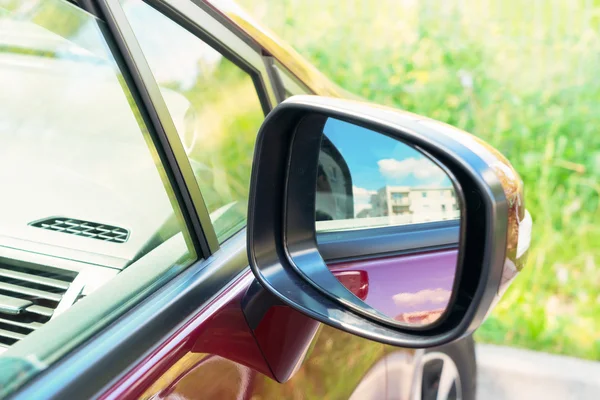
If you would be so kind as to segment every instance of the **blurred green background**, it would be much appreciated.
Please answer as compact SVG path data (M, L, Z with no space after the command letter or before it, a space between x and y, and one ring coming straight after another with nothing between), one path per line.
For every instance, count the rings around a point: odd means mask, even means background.
M513 346L600 360L600 132L600 0L540 0L528 1L506 0L347 0L237 0L253 17L284 39L340 86L369 100L401 108L450 123L484 138L509 158L525 182L526 204L534 220L533 240L527 266L475 336L479 341Z

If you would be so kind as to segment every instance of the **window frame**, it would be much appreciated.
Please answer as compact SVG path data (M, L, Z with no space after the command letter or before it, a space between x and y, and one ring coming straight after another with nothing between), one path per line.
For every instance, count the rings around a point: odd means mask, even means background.
M252 80L255 92L258 98L264 117L271 111L272 105L277 103L277 97L270 83L270 77L268 63L262 55L262 49L259 45L245 37L234 32L235 25L224 26L216 17L215 12L203 2L194 2L190 0L141 0L147 5L216 51L243 72ZM199 213L200 220L210 248L210 254L214 253L225 242L246 226L247 220L241 221L239 228L231 231L225 238L220 238L213 222L210 218L210 212L204 200L203 191L191 169L190 161L186 153L181 153L177 145L177 163L181 166L186 178L186 185L193 194L199 191L198 199L202 197ZM172 140L180 141L178 133L175 129L175 134L168 132L173 136ZM153 105L162 107L164 101L159 101ZM145 85L156 83L150 70L152 77L152 82ZM135 46L139 46L137 39L135 37Z
M290 72L286 67L281 64L278 60L270 56L269 57L265 57L271 71L271 83L275 89L273 90L278 94L279 102L281 102L287 98L289 92L289 95L301 95L305 94L314 95L315 93Z
M118 0L98 0L98 7L114 38L118 48L123 55L143 102L149 113L162 145L166 150L171 166L176 172L177 185L189 195L183 197L183 205L191 215L198 216L193 219L195 232L204 255L208 257L219 249L220 245L205 202L180 138L159 87L135 35ZM265 61L261 55L261 47L243 39L209 13L210 8L205 3L188 0L142 0L147 4L213 48L251 77L265 116L270 112L272 105L276 103L276 97L269 83L269 77Z
M265 117L277 102L275 94L268 84L269 76L265 61L261 55L262 49L255 43L244 39L232 32L231 27L227 27L216 20L208 7L204 3L191 0L141 0L207 44L249 75L253 82Z

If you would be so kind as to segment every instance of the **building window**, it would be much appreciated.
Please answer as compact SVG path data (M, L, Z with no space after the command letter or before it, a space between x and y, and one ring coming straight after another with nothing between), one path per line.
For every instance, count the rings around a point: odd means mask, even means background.
M393 215L399 215L406 214L410 213L409 206L394 206L392 207Z

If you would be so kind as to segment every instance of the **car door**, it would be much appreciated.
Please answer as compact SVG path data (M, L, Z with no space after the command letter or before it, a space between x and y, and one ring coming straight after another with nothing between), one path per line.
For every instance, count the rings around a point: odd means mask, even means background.
M251 395L267 398L308 397L320 397L342 398L350 396L357 388L367 372L387 353L400 353L405 376L395 379L391 386L400 386L405 396L410 392L412 373L417 361L414 350L392 348L350 335L326 326L320 326L285 307L278 305L271 324L277 326L288 324L291 329L272 332L262 324L252 329L270 368L289 372L272 371L278 380L283 380L278 374L283 373L286 381L294 371L293 378L283 384L276 384L273 380L250 369L230 354L219 353L217 348L201 351L197 348L185 355L182 361L171 366L142 396L160 396L160 392L191 397L210 388L218 393L234 390L230 380L215 381L211 372L218 365L239 377L232 381L251 382ZM153 64L148 53L164 53L156 59L168 59L172 48L160 49L161 41L150 37L149 28L186 21L187 32L180 28L172 32L172 43L187 43L188 57L191 43L204 39L210 42L206 35L210 20L201 12L211 12L209 7L191 7L188 2L170 2L170 8L162 7L160 2L151 3L155 10L142 2L122 2L126 15L155 75L159 75L160 63ZM191 164L207 162L203 155L195 155L192 143L202 146L207 143L200 138L234 136L239 143L255 136L255 130L244 131L239 129L207 133L194 132L192 137L182 135L187 155ZM443 225L439 227L445 235L433 235L425 229L411 254L456 246L456 225ZM213 46L243 66L255 57L258 50L249 53L236 35L229 41L219 40L227 35L212 33L217 39ZM370 392L375 397L385 396L387 379L381 362L377 372L378 378L373 380L368 388L359 390L357 396ZM332 266L344 274L344 265L336 261L336 246L348 242L347 238L335 238L324 233L322 246L326 249L331 248L330 255ZM372 245L380 241L381 231L374 230L372 238L359 245L365 251L356 253L354 259L372 258L383 250ZM239 100L245 96L232 88L223 91L226 98L234 100L230 107L220 111L223 118L236 119L239 112ZM289 94L306 93L302 85L285 75L280 81ZM207 192L216 191L214 180L212 186L200 172L195 175L204 198L212 197ZM218 257L245 257L246 247L217 252ZM249 171L252 151L252 145L246 143L245 158L235 160ZM389 253L402 250L405 256L410 253L394 244L398 237L390 237ZM230 170L239 167L222 164L210 167L227 175ZM220 231L219 221L212 220L212 224L218 238L227 240ZM198 114L206 105L200 100L192 104ZM210 151L212 155L224 153L224 149L217 146ZM211 355L219 354L223 357L204 362ZM224 218L235 208L229 208L218 218ZM228 88L226 84L216 80L215 85ZM236 300L244 308L244 296ZM274 80L274 93L281 89ZM202 123L202 117L197 117L200 126L212 125ZM305 363L299 363L310 348ZM266 67L275 65L267 57ZM260 70L262 65L255 62L253 67ZM189 359L198 361L191 368ZM399 228L400 233L406 235L406 229ZM237 391L250 390L244 386ZM226 52L233 47L237 52ZM241 59L240 54L246 54L247 58ZM171 32L163 28L160 32ZM307 331L299 330L302 325ZM294 345L299 340L301 345Z
M163 60L174 59L180 64L192 58L192 64L201 65L199 71L209 71L211 66L202 66L203 60L221 60L219 68L235 66L255 79L242 82L236 77L227 77L217 72L210 76L202 76L204 82L196 90L210 93L220 90L222 95L219 99L189 94L195 114L197 130L178 132L183 139L187 157L194 170L195 177L212 216L217 215L208 229L214 229L221 248L212 256L231 260L239 266L239 259L245 259L247 251L243 240L244 231L232 236L227 236L229 222L240 216L244 224L254 139L262 119L256 119L257 103L256 92L260 93L262 83L257 78L267 65L260 55L260 49L252 48L230 32L222 32L210 28L214 21L204 12L210 8L200 8L188 2L172 2L170 11L156 3L149 5L141 2L123 1L123 10L159 84L165 86L174 80L172 76L161 80L160 71L165 68ZM228 391L235 387L231 381L246 382L249 378L215 380L211 371L219 370L216 365L251 376L252 395L273 398L300 396L317 397L328 396L335 398L348 396L373 363L383 355L383 345L346 334L328 327L324 328L286 307L278 305L271 317L276 331L266 323L258 326L252 331L275 374L283 373L289 375L298 368L295 378L284 384L276 384L269 378L250 369L230 354L221 354L217 344L206 344L202 351L195 347L145 391L142 397L157 395L157 393L178 393L189 397L203 390ZM213 354L227 356L207 363L201 361ZM305 364L299 363L310 345L313 349ZM237 187L245 188L238 198L229 196ZM172 43L179 43L186 52L178 54ZM184 70L180 82L193 81ZM236 306L241 310L240 303L244 300L238 295ZM231 241L242 245L237 247L228 246ZM209 89L206 82L211 80L214 90ZM198 364L190 367L190 359L196 360ZM189 23L179 26L184 16ZM214 122L219 118L228 122ZM238 175L240 168L246 175ZM168 379L177 375L175 382ZM215 103L222 108L215 110ZM152 32L160 32L161 38ZM291 329L283 328L287 323ZM209 324L205 329L213 330ZM165 99L168 108L170 100ZM178 89L183 92L190 89Z
M6 6L4 29L11 33L3 58L5 73L3 105L4 161L19 172L2 178L13 197L3 203L2 294L3 393L20 397L89 398L169 397L202 398L334 398L386 396L387 370L380 360L394 349L319 324L281 304L263 292L249 271L244 226L254 138L264 115L277 102L265 61L258 46L241 39L206 7L186 1L156 2L104 1L79 3L85 10L60 0L40 0ZM448 239L424 229L417 247L397 247L408 230L403 226L369 229L370 235L358 237L351 232L323 232L319 240L334 269L356 271L351 262L378 259L383 254L400 257L450 246ZM340 261L339 248L350 244L360 250ZM413 352L406 350L405 364L410 368L417 362ZM404 392L410 391L412 369L406 369ZM258 305L264 311L258 322L251 318ZM373 367L375 379L363 379ZM8 306L19 312L7 315Z
M3 54L3 99L3 184L12 195L3 201L2 286L2 394L22 398L150 397L186 387L188 373L201 377L191 394L196 398L257 393L269 398L313 392L336 397L350 391L381 351L383 346L348 335L335 343L323 333L316 351L324 365L298 373L294 384L279 385L265 377L287 380L300 366L320 326L289 308L276 306L265 324L250 328L243 312L247 291L256 287L248 267L243 226L245 211L243 182L251 161L253 136L248 136L237 154L241 164L223 165L233 154L189 156L196 149L193 105L167 71L152 70L152 52L145 52L138 42L126 2L81 2L87 11L61 0L38 0L26 3L9 3L2 13L6 44ZM248 100L240 110L251 115L239 124L254 136L265 113L273 102L260 52L237 38L197 5L182 2L189 14L177 27L198 40L203 55L209 47L213 51L203 60L215 63L214 51L231 58L221 70L199 69L204 73L212 72L238 83L241 91L230 94L238 107L241 94L253 90L256 102ZM203 87L205 98L219 104L220 87ZM230 150L238 139L231 132L228 144L212 148ZM226 39L235 40L241 50L219 44ZM202 116L212 116L220 110L215 106Z

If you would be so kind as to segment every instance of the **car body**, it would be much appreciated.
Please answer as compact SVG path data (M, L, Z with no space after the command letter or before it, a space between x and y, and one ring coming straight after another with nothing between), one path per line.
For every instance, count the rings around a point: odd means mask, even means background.
M0 54L1 117L0 182L7 190L0 205L0 287L0 304L14 293L18 311L0 316L0 346L5 352L0 357L2 394L23 398L104 398L226 398L245 399L304 398L405 399L434 398L442 384L445 398L474 396L476 366L472 337L424 351L381 344L322 324L283 304L275 304L256 327L245 312L250 301L263 295L248 265L246 230L229 220L245 213L245 203L228 193L211 209L209 196L194 176L209 175L214 186L220 177L204 158L195 155L203 140L192 120L199 111L178 85L161 83L144 58L144 50L127 20L137 7L151 7L251 72L265 114L289 95L304 94L353 98L276 37L253 21L231 1L151 1L121 8L119 1L89 1L35 0L32 4L56 5L59 15L77 14L81 23L68 40L55 33L61 30L27 20L27 12L0 24L0 45L9 50ZM396 257L378 257L381 245L372 238L358 246L357 260L370 255L368 266L338 255L342 225L323 230L317 239L334 274L361 299L371 296L366 278L384 280L400 262L426 270L441 259L457 259L459 222L452 219L418 225L397 234L419 237L419 243ZM347 178L317 200L317 220L353 218L352 203L339 216L331 205L353 192L346 165L332 144L322 155L322 169ZM40 125L41 113L54 119L55 125ZM32 282L25 293L15 286L15 281ZM404 315L405 320L425 320L432 315ZM106 36L107 47L88 38L101 37ZM54 285L51 291L34 292L44 285ZM69 118L53 118L69 109ZM143 132L128 137L122 131ZM18 319L30 310L29 319Z

